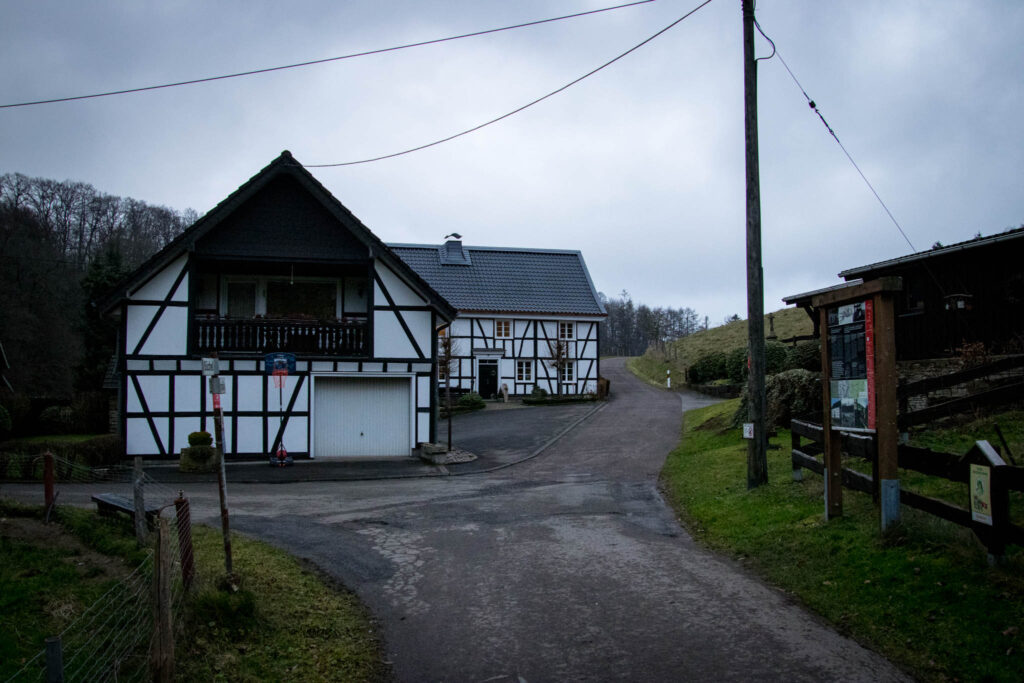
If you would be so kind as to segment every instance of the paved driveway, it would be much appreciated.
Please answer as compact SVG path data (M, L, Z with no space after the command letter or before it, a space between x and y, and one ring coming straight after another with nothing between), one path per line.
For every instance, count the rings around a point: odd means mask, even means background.
M229 485L233 528L260 537L312 562L357 592L381 622L388 656L398 681L688 681L692 680L871 681L904 680L900 673L880 657L841 636L779 593L747 575L743 569L697 546L677 522L656 489L656 477L666 455L680 439L680 409L706 401L700 397L667 393L643 384L625 371L621 360L602 362L602 373L611 379L614 399L530 461L499 470L461 476L395 480ZM541 439L530 430L529 415L548 421L558 414L526 410L461 417L456 430L477 449L514 447L524 454ZM190 491L195 516L216 524L217 500L214 487L194 485ZM559 426L550 424L536 431L550 435Z
M903 676L883 659L840 636L778 592L749 577L742 569L698 547L678 524L656 489L656 477L667 452L679 441L680 408L704 399L667 393L641 384L616 359L601 366L612 382L614 400L533 460L489 474L383 482L354 482L233 488L235 528L264 538L313 562L355 590L382 622L388 657L399 681L711 680L868 681L900 680ZM503 432L500 420L494 425L498 446L527 427L506 417L512 433Z

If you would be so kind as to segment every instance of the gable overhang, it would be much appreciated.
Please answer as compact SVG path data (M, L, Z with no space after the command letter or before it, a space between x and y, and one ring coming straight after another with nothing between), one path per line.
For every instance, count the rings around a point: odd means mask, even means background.
M155 274L185 253L193 254L199 240L220 225L240 207L266 187L272 181L283 176L291 177L329 212L338 222L367 247L369 258L382 261L406 284L430 303L440 317L450 322L456 315L455 308L394 253L297 161L287 149L269 164L120 282L110 294L98 303L103 315L116 313L124 299L142 286ZM322 261L312 254L308 258L309 262ZM221 261L229 257L218 257Z

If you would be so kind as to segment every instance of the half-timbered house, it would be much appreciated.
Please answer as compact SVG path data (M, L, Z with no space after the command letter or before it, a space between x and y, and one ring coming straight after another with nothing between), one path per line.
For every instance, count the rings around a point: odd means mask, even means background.
M537 386L552 394L596 393L599 374L598 338L600 321L606 316L580 251L466 246L458 239L450 239L441 245L390 244L391 249L459 311L455 320L442 334L450 334L453 342L451 369L442 368L441 386L450 381L453 390L478 392L485 398L495 397L506 386L510 395L527 395Z
M171 456L187 444L187 434L199 430L213 431L212 399L201 371L201 358L217 352L225 390L221 398L227 457L254 457L275 453L280 443L297 457L409 455L418 443L434 440L436 389L436 333L455 316L454 308L284 151L281 155L124 280L103 307L120 321L119 349L121 427L128 455ZM282 389L276 389L264 366L265 355L277 352L294 354L296 362Z

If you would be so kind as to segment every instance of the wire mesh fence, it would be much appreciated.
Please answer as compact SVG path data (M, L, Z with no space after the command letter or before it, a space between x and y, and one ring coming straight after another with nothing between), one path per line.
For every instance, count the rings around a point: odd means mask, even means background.
M50 455L0 454L0 481L37 482L43 488L46 466L51 468L56 490L46 495L58 499L61 485L102 483L104 490L122 494L131 501L137 493L144 497L143 510L157 509L154 521L156 534L162 527L168 535L165 543L152 543L155 533L148 534L146 556L134 569L85 609L58 634L57 648L43 648L7 681L52 680L56 656L63 681L123 681L150 680L153 676L151 664L155 633L160 634L157 622L167 617L161 610L170 610L169 623L180 623L187 591L194 575L189 507L179 491L157 481L143 471L127 467L109 468L90 468ZM169 589L165 601L159 596L157 574L161 566L169 569ZM169 557L161 558L159 547L166 548Z

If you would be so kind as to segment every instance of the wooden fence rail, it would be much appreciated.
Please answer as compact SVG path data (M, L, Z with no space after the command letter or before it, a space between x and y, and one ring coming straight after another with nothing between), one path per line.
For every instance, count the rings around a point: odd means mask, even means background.
M991 465L991 493L994 511L991 527L975 521L970 510L941 500L906 490L900 490L900 503L971 529L988 548L991 556L1002 557L1005 543L1024 546L1024 528L1011 523L1008 514L1008 492L1013 491L1024 491L1024 467L1007 466L985 441L980 441L967 455L945 453L904 445L898 447L898 464L900 468L966 484L969 480L973 454L988 449L992 454L986 464ZM791 423L792 447L791 460L794 480L801 480L803 468L824 476L824 463L816 457L823 453L823 430L821 425L794 419ZM841 441L844 454L872 461L873 474L869 475L846 468L842 469L842 486L878 497L877 455L873 435L843 433ZM807 438L811 443L802 443Z
M930 392L953 388L976 380L990 378L1024 368L1024 356L1012 356L979 366L937 377L927 378L900 386L897 393L899 404L899 428L903 430L947 416L986 407L1024 400L1024 381L1019 381L961 397L951 399L935 405L911 411L909 407L911 397L930 394Z

